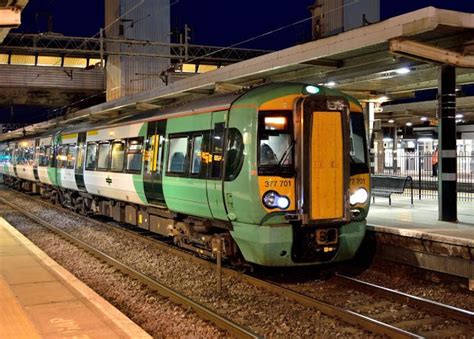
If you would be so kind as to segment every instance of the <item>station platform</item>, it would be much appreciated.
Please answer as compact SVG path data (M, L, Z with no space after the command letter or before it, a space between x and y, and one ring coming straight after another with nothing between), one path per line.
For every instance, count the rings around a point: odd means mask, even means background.
M147 333L118 310L53 260L4 220L0 219L0 338L137 338L151 338Z
M410 205L410 197L392 195L392 204L390 207L386 198L376 198L376 202L371 205L367 220L368 230L376 233L378 248L377 252L381 255L390 259L428 269L468 278L474 284L474 202L458 202L458 222L443 222L438 220L438 203L436 199L414 200L414 205Z

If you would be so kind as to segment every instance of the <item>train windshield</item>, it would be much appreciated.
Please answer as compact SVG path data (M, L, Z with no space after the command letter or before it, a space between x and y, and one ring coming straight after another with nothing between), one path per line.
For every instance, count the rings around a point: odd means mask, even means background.
M258 160L259 158L259 174L264 175L290 175L293 171L293 139L291 131L291 111L277 111L273 112L260 112L259 139Z
M350 153L351 163L360 164L366 164L366 143L365 130L364 117L362 113L358 113L350 112Z

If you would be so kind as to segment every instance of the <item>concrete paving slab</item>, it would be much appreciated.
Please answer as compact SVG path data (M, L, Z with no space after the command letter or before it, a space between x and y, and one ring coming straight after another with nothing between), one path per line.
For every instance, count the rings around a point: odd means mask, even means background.
M74 337L81 338L85 337L94 338L91 334L91 329L105 337L111 338L123 335L123 333L117 333L107 327L105 323L81 301L74 301L44 304L26 307L26 309L38 327L39 332L44 336L52 337L56 336L61 337Z
M57 280L50 272L41 266L36 267L18 268L9 268L2 271L2 274L7 282L11 285L16 284L20 284L40 282L48 282Z
M76 298L63 284L57 281L45 282L21 284L11 285L11 287L17 297L20 301L22 305L26 306L59 302L75 300Z
M458 202L458 210L459 222L454 223L439 221L437 200L415 200L413 207L410 203L410 197L394 196L392 200L392 206L388 206L388 202L378 199L376 203L371 205L367 221L369 230L400 235L402 236L429 240L470 247L474 246L474 203L470 202Z

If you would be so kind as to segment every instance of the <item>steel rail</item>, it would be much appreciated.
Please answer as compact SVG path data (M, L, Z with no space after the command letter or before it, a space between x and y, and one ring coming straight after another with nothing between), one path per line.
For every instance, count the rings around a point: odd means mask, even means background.
M88 252L97 258L118 269L123 273L144 284L161 295L168 298L174 302L190 308L202 318L211 322L220 328L239 338L260 338L249 330L222 316L204 306L197 303L191 299L147 276L126 265L94 247L47 222L32 213L28 212L0 197L0 201L21 213L44 227L57 234L77 246Z
M257 287L263 288L269 291L287 298L307 307L313 308L330 317L336 317L349 324L360 327L377 334L386 335L393 338L423 338L421 336L360 314L356 312L341 308L308 296L301 293L290 290L268 281L263 280L223 267L222 270L227 276L239 279ZM164 243L139 234L136 232L122 227L116 226L87 217L64 208L39 199L35 199L25 193L28 198L63 212L65 211L75 216L96 224L119 232L123 232L141 241L144 241L151 245L174 255L177 255L210 269L216 269L216 264L207 260L198 257L188 252L173 247ZM13 192L18 193L17 191L12 190Z
M474 312L473 312L437 302L391 289L363 281L340 274L336 273L336 277L345 283L348 283L366 291L374 292L379 295L407 305L413 307L426 311L432 312L444 316L448 316L459 321L470 324L474 324Z

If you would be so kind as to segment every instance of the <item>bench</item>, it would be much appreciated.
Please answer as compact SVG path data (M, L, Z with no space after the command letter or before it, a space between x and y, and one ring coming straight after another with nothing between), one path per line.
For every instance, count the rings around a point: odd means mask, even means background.
M405 189L410 185L411 193L411 205L413 205L413 181L411 176L403 177L393 176L379 175L371 175L371 192L374 204L375 202L375 196L384 197L389 197L389 205L391 205L391 194L403 194Z

